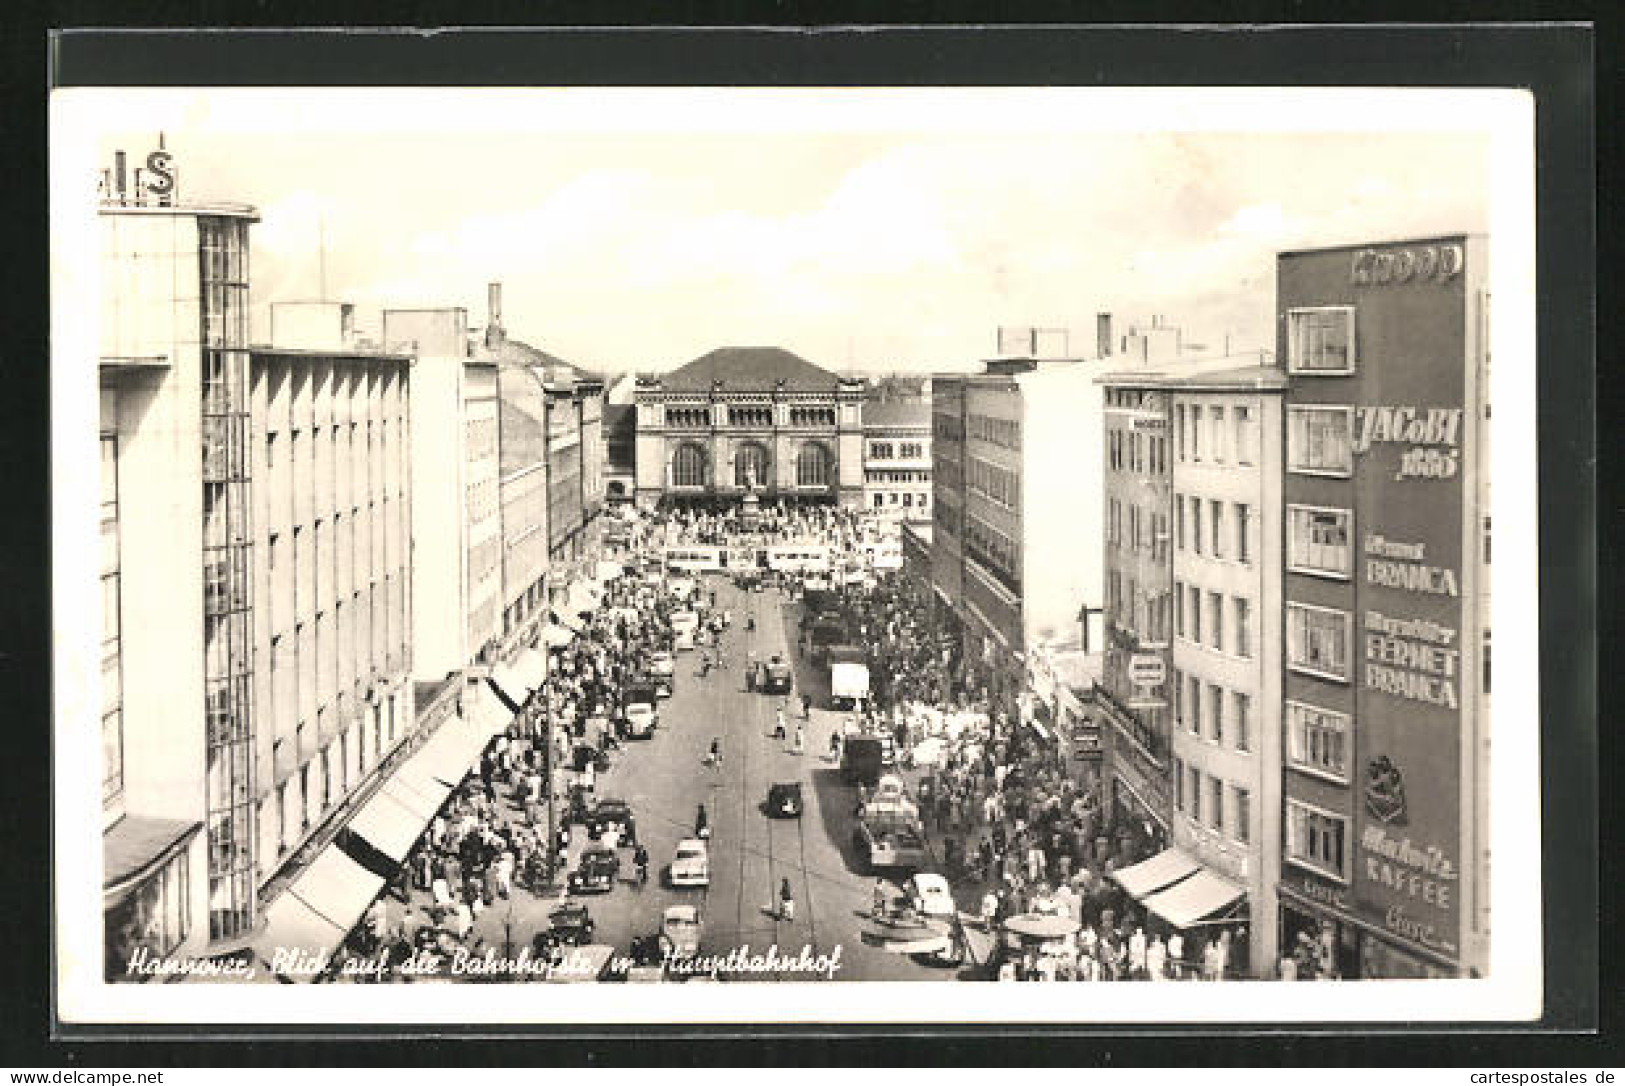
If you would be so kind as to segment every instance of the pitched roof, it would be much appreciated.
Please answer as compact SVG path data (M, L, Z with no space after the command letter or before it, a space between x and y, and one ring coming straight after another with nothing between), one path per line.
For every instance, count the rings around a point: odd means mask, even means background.
M920 400L908 401L882 400L865 402L863 409L863 423L865 428L902 427L930 428L932 416L932 406L928 401Z
M491 351L501 364L529 366L543 371L543 377L549 384L573 382L578 380L601 381L601 377L519 340L504 337Z
M735 390L772 390L781 380L788 391L834 391L840 380L836 374L821 368L784 349L775 347L724 347L712 351L659 377L665 389L680 391L707 391L718 381Z

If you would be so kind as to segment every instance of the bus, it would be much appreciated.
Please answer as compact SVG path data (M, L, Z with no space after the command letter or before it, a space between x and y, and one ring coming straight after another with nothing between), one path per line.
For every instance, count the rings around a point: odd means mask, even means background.
M715 546L688 545L684 546L668 546L664 552L664 563L667 573L702 573L721 572L724 567L721 549Z
M810 544L772 546L767 549L767 567L778 572L803 573L827 573L831 570L830 548L826 545Z

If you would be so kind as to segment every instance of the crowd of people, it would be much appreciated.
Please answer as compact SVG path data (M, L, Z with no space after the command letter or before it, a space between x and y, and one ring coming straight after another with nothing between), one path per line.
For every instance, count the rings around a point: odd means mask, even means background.
M628 570L598 586L593 607L582 614L580 635L567 645L553 648L545 691L547 713L521 714L486 749L478 766L458 786L414 846L389 890L376 899L337 956L331 972L348 980L411 981L413 974L396 967L426 950L447 958L461 948L478 957L487 943L475 930L481 915L522 893L551 898L572 858L568 797L593 792L597 768L624 740L623 704L628 684L643 677L651 654L672 646L671 614L678 605L667 593ZM544 932L505 932L505 938L532 944L539 953L557 954ZM386 969L367 971L345 969L345 961L384 958ZM634 839L613 842L627 850L646 867L646 854ZM550 821L548 803L558 804Z
M889 722L944 874L979 899L981 921L995 932L1011 917L1030 914L1059 916L1078 923L1079 931L1053 941L1045 954L1035 947L1005 955L999 974L1004 979L1214 979L1238 975L1245 960L1245 925L1220 926L1205 934L1175 932L1149 914L1116 884L1114 872L1142 858L1137 834L1103 801L1097 776L1088 765L1066 758L1058 736L1024 726L960 658L957 639L938 637L928 599L913 582L901 576L843 592L859 624L875 681L873 710L878 720Z

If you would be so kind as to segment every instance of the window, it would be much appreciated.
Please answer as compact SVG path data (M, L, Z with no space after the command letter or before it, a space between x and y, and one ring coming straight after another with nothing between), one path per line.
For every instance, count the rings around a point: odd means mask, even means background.
M1352 567L1351 528L1352 513L1348 510L1291 505L1288 509L1287 538L1288 568L1296 572L1330 576L1345 579L1350 576Z
M1226 436L1225 425L1225 409L1221 406L1215 406L1210 409L1212 457L1215 462L1222 463L1225 459L1225 440Z
M1200 736L1202 732L1201 683L1196 677L1189 677L1188 684L1187 705L1189 712L1189 725L1192 735Z
M1247 693L1235 692L1232 699L1231 730L1234 737L1234 747L1237 751L1244 752L1250 751L1250 727L1251 699Z
M1236 406L1233 411L1234 429L1234 453L1237 464L1250 465L1254 463L1257 455L1257 430L1256 419L1251 408L1244 406Z
M1211 777L1209 781L1210 787L1210 814L1211 824L1214 830L1222 834L1224 830L1224 783L1219 777Z
M1286 708L1287 761L1294 767L1325 775L1346 783L1348 778L1347 753L1348 717L1344 714L1299 702L1287 701Z
M1251 557L1250 537L1251 527L1250 505L1244 503L1234 503L1235 525L1236 560L1244 565L1250 565Z
M1182 404L1176 406L1176 446L1177 458L1182 462L1187 459L1186 447L1186 406Z
M1286 854L1289 861L1342 881L1346 880L1345 857L1346 818L1311 807L1289 798L1286 802Z
M162 959L173 953L187 937L191 929L189 853L182 851L173 857L163 868L117 905L107 911L104 919L107 976L123 976L132 956L144 949L152 959Z
M830 456L825 447L816 443L807 443L802 446L797 457L797 484L801 487L827 487L830 483Z
M870 442L870 458L880 460L888 460L893 459L893 447L890 442Z
M1233 650L1236 655L1251 658L1251 631L1250 600L1236 596L1233 600L1234 614L1234 643Z
M1224 504L1217 500L1211 500L1209 504L1211 539L1211 557L1224 558L1223 533L1224 523L1223 512Z
M1185 789L1184 766L1181 759L1176 756L1173 760L1173 780L1175 792L1175 802L1176 810L1185 811Z
M1177 544L1178 549L1183 552L1186 548L1186 533L1185 500L1183 496L1178 496L1175 500Z
M1355 360L1354 311L1353 307L1328 307L1312 309L1293 309L1288 312L1288 338L1289 372L1312 374L1350 374L1354 372Z
M759 442L748 442L738 448L735 455L734 472L734 485L741 488L759 488L768 484L768 450Z
M902 505L905 507L912 507L913 500L913 496L912 492L904 492L902 495Z
M1176 581L1174 588L1175 627L1178 635L1182 637L1186 636L1184 598L1184 586Z
M900 447L900 456L904 459L919 459L923 457L923 445L919 443L903 443Z
M1289 411L1288 438L1288 470L1299 473L1328 475L1346 477L1352 475L1352 410L1343 406L1321 407L1294 406Z
M1189 593L1190 626L1189 639L1200 644L1202 637L1201 590L1195 586L1190 586Z
M1202 409L1198 406L1192 406L1190 412L1190 437L1191 445L1190 458L1194 461L1200 461L1202 457L1202 443L1201 439L1202 431Z
M874 508L880 508L884 505L885 499L885 495L881 493L877 493L873 495L873 501L872 503Z
M1234 819L1232 825L1232 838L1239 843L1247 844L1250 838L1251 802L1250 789L1238 785L1233 788L1234 800Z
M1491 630L1487 628L1483 630L1481 658L1482 670L1482 693L1487 696L1491 694Z
M1287 657L1289 667L1325 678L1347 682L1349 675L1349 652L1351 637L1351 616L1346 612L1290 602L1287 606Z
M1192 766L1189 770L1189 797L1190 805L1189 814L1193 821L1200 823L1201 819L1202 798L1201 791L1201 773L1199 769Z
M1224 696L1224 690L1216 684L1208 687L1209 711L1211 732L1209 736L1213 741L1222 745L1225 733L1225 727L1223 710Z
M1194 553L1202 554L1202 506L1201 499L1193 497L1190 501L1190 509L1192 533L1191 538L1191 548Z
M706 485L707 477L706 455L700 446L690 443L685 443L678 446L673 455L671 473L671 484L676 487L702 487Z
M1211 647L1218 651L1224 651L1224 633L1223 594L1216 592L1210 592L1208 599L1208 621L1211 637Z

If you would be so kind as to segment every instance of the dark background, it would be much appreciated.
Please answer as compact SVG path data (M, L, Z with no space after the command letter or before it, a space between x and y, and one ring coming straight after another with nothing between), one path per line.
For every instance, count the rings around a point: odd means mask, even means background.
M0 456L8 497L0 548L0 678L8 712L7 828L0 896L7 932L2 1063L15 1067L248 1063L386 1066L401 1063L755 1064L1166 1065L1426 1064L1591 1068L1620 1064L1614 1032L1618 985L1612 954L1599 961L1598 863L1610 889L1619 883L1618 849L1597 846L1598 781L1609 749L1597 745L1596 599L1615 600L1610 571L1597 583L1595 288L1597 106L1605 153L1617 148L1613 82L1594 87L1594 51L1603 48L1602 72L1618 70L1613 4L1409 1L1332 7L1280 2L1035 4L818 6L791 4L548 5L542 16L560 25L661 19L674 26L773 21L777 30L375 33L73 33L49 39L53 27L335 23L432 26L450 21L508 25L537 18L531 4L196 3L143 4L22 2L6 6L1 124L9 168L1 172L13 214L0 279L6 310ZM1468 1026L1421 1035L1398 1022L1386 1027L1145 1031L1000 1026L830 1032L752 1027L684 1036L674 1030L532 1031L530 1044L391 1045L370 1032L310 1026L291 1044L288 1030L198 1035L183 1029L145 1029L156 1042L56 1038L51 1012L49 487L45 92L50 85L373 85L547 84L1012 85L1379 85L1528 87L1536 93L1539 305L1543 793L1546 1021L1533 1027ZM1599 19L1600 25L1500 25L1141 28L1058 25L1075 19L1194 21L1222 16L1264 24L1309 19ZM924 18L970 24L1053 18L1055 25L998 28L810 29L879 16L900 24ZM1605 201L1601 237L1612 242L1620 225ZM440 1036L477 1035L478 1027L446 1026ZM1602 410L1616 402L1617 384L1606 382ZM350 1044L308 1040L347 1033Z

